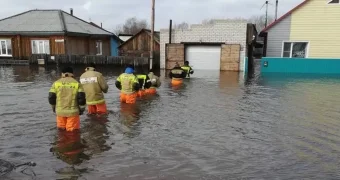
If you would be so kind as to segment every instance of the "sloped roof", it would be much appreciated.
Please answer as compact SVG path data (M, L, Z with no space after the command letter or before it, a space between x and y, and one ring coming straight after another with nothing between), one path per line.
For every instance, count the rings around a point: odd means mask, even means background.
M148 34L151 38L151 30L145 29L143 29L131 37L126 41L119 46L120 47L127 43L128 42L133 39L139 34L143 32L149 33ZM158 31L154 31L154 41L157 41L155 42L160 43L160 32Z
M97 27L87 22L61 10L31 10L26 12L25 12L0 20L0 34L25 34L29 33L44 34L62 34L68 32L81 34L96 35L108 35L112 37L113 33Z
M285 14L275 21L273 22L261 31L261 33L263 33L267 31L274 26L280 22L288 16L292 14L295 11L307 3L310 0L306 0L304 1L289 11Z

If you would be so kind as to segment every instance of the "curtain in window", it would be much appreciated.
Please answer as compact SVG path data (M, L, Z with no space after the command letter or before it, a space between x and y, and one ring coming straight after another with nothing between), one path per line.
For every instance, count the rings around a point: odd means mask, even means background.
M299 58L305 58L306 56L306 51L307 43L294 43L293 46L292 53L292 57Z

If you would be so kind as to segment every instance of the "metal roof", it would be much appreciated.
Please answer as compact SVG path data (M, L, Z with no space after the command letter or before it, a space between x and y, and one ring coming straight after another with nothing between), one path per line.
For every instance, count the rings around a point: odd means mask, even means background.
M50 32L57 33L64 33L69 32L82 34L95 35L107 35L112 36L114 34L101 28L99 28L89 23L61 10L31 10L26 12L19 14L0 20L0 34L7 34L10 32L14 34L16 33L19 34L27 32L32 32L45 34Z

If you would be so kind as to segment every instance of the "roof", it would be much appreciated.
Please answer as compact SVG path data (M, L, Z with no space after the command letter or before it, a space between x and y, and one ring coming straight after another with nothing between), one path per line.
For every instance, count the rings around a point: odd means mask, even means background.
M90 24L106 31L108 30L106 30L100 26L92 22L89 22L89 24ZM117 36L113 33L112 34L114 38L122 43L125 42L123 41Z
M112 36L114 34L99 27L97 27L83 20L64 11L60 10L31 10L0 20L0 34L55 34L73 33L91 35L107 35Z
M262 30L261 33L263 33L267 31L274 26L290 15L295 11L307 3L310 0L304 0L304 1L289 11L285 14L275 21L273 22Z
M130 38L119 46L120 47L127 43L128 42L141 33L144 32L148 33L148 34L151 38L151 30L145 29L143 29L137 33ZM155 42L160 43L160 32L158 31L154 31L154 41L157 41Z

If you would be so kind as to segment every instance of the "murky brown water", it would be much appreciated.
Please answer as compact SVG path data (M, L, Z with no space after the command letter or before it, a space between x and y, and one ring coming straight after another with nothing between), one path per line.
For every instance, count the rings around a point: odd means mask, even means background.
M48 91L51 85L60 75L55 68L21 67L0 67L0 158L15 163L35 161L37 166L32 168L37 175L36 179L179 179L187 180L198 179L340 179L339 167L340 141L340 92L340 77L267 75L244 78L242 74L227 72L196 71L194 76L181 89L173 89L169 84L169 79L163 77L165 73L161 72L163 83L159 91L159 95L146 100L140 100L136 106L124 106L119 103L118 91L114 86L114 82L120 70L108 67L99 67L109 82L110 89L106 97L110 114L108 118L98 119L84 115L81 118L81 134L61 134L57 132L55 119L47 100ZM6 179L33 179L29 176L15 171L8 175ZM51 152L56 145L66 147L58 152ZM80 75L84 68L76 68L76 76Z

